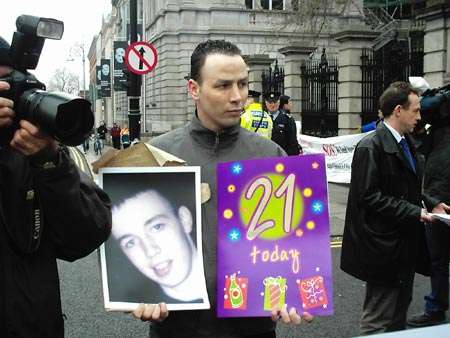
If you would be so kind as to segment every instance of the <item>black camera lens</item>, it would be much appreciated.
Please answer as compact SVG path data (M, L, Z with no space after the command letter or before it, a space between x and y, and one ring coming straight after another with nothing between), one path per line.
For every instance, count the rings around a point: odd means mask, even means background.
M86 100L66 93L48 92L38 89L32 89L24 92L19 99L18 111L20 116L35 123L56 139L62 143L71 146L75 146L81 144L93 127L94 123L94 117L91 108L91 104Z

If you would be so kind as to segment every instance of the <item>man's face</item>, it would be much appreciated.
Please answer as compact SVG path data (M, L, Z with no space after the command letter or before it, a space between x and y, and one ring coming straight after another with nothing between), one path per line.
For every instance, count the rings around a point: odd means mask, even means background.
M123 63L125 55L125 49L123 48L118 48L116 49L115 58L118 63Z
M235 125L239 123L240 117L248 95L248 73L247 66L241 56L238 55L232 56L220 54L211 54L206 57L205 62L200 72L201 79L198 82L191 79L189 82L189 91L197 106L198 114L199 118L205 127L214 131L219 131Z
M119 244L123 252L140 271L149 278L166 287L173 287L184 281L192 270L192 249L187 237L192 229L192 215L186 207L182 207L175 213L168 201L154 191L147 191L128 199L113 210L113 219L112 234Z
M419 98L416 94L412 93L409 96L409 107L406 109L400 106L398 113L399 119L399 125L402 133L412 133L416 125L421 118L420 113L420 102Z
M103 65L102 66L102 72L104 76L108 76L109 74L110 69L109 65L105 64Z
M286 108L290 111L294 110L293 109L293 105L292 100L288 100L288 102L286 106Z
M270 113L274 113L275 112L279 109L279 104L280 106L279 100L273 101L275 100L271 100L267 101L267 100L265 101L267 109Z

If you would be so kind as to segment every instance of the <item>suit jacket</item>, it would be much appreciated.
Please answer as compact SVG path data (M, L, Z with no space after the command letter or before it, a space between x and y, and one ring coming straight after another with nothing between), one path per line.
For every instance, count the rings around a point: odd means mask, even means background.
M384 123L380 123L375 132L365 137L356 147L352 164L352 173L346 214L341 261L342 270L362 280L373 283L395 285L407 280L415 269L426 274L429 260L425 244L424 226L420 221L420 217L422 205L421 183L424 164L424 158L416 153L408 137L406 137L416 161L416 171L412 168L403 150Z

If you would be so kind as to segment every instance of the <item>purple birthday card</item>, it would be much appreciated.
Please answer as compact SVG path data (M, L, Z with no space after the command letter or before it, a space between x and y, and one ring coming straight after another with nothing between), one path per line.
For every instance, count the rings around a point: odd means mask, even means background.
M218 191L217 308L218 317L245 317L270 316L272 308L287 304L288 308L295 307L300 314L306 311L315 315L333 315L333 296L328 199L325 160L323 155L297 156L238 161L219 164L217 169Z

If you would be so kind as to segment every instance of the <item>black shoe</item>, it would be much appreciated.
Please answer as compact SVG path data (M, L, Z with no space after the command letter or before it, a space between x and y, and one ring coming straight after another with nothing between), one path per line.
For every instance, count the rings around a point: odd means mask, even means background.
M447 321L445 314L446 313L441 313L437 312L433 313L429 313L423 312L425 313L418 314L411 317L407 322L408 325L412 327L423 327L437 325L446 323Z

